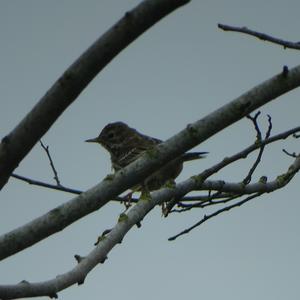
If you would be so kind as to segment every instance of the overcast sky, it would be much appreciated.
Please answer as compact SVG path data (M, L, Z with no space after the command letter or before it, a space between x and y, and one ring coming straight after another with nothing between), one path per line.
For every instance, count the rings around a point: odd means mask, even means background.
M217 27L218 23L243 26L294 41L299 41L299 1L293 0L282 1L194 0L157 24L127 48L104 69L60 118L42 139L49 146L62 183L67 186L85 190L97 184L110 170L109 156L105 150L96 145L84 143L86 139L95 137L106 124L113 121L123 121L149 135L165 139L263 81L280 72L284 64L290 67L298 65L300 52L289 50L240 34L220 31ZM160 209L156 208L144 219L142 229L133 228L121 244L113 249L104 265L97 266L88 276L83 285L70 287L58 295L63 300L91 299L173 299L273 300L286 299L299 299L299 247L299 176L294 180L282 190L255 200L242 207L214 219L174 242L168 242L167 238L201 219L209 211L196 210L189 213L162 218ZM0 1L0 35L1 39L0 62L0 136L4 136L10 132L76 58L127 11L141 2L132 0L109 0L19 1ZM0 284L16 283L22 280L35 281L47 280L67 271L75 265L74 254L84 255L91 251L98 235L115 223L123 207L115 203L109 203L105 207L32 247L1 262L0 271ZM69 194L27 185L12 178L1 192L0 203L1 234L20 226L74 197ZM241 150L255 140L255 133L249 120L242 120L195 149L211 152L205 160L188 164L178 179L182 180ZM294 90L262 108L261 126L264 131L267 125L266 113L272 116L274 134L299 125L299 90ZM283 154L281 149L299 152L296 142L291 139L270 147L265 153L264 160L254 176L254 181L266 174L271 181L286 170L292 159ZM46 155L38 144L17 168L16 173L48 182L54 182ZM213 178L232 182L240 182L253 162L252 155L248 160L230 167Z

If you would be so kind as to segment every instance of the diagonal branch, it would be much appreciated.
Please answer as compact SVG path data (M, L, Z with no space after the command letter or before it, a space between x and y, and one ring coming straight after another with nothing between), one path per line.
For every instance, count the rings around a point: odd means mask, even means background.
M54 179L57 185L57 186L61 186L61 185L56 168L55 167L50 153L49 146L45 146L42 141L43 140L40 140L40 144L42 148L43 148L46 153L47 156L49 160L50 166L52 170L54 175Z
M29 184L30 184L43 187L61 191L70 193L75 194L81 194L83 191L62 186L63 185L52 184L44 182L26 177L16 174L13 173L11 176L12 177L28 183Z
M58 298L57 293L76 283L81 284L83 283L88 273L99 264L103 263L107 259L107 255L111 250L111 249L122 241L127 232L137 223L141 221L151 209L155 207L162 198L162 196L166 191L153 192L157 196L151 199L139 201L134 207L130 209L127 215L123 214L119 219L115 226L98 244L87 256L82 257L78 255L74 255L78 262L78 263L74 268L47 281L32 283L25 281L15 285L0 285L0 299L12 299L28 297L47 296L54 298Z
M262 193L257 193L255 194L247 197L247 198L240 201L231 205L227 206L224 207L208 215L204 215L204 216L200 221L188 228L173 236L168 239L169 241L173 241L179 237L185 234L187 234L194 229L210 219L217 216L218 215L225 212L237 207L238 207L255 198L262 195Z
M52 86L34 107L16 127L15 129L2 139L0 146L0 189L4 186L14 170L35 145L50 128L55 121L104 67L125 48L138 37L161 19L179 7L189 2L189 0L145 0L129 12L128 12L110 29L106 32L77 59Z
M292 135L293 137L300 131L300 127L296 127L261 141L260 145L256 143L248 147L242 151L236 154L229 158L229 157L222 161L223 166L222 168L231 163L239 159L244 158L249 154L257 149L262 145L266 145L277 141L285 139ZM39 186L60 191L79 195L84 192L81 190L75 189L60 185L60 186L44 182L16 174L12 174L11 177L15 178L33 185ZM196 200L202 201L211 199L211 197L205 196L187 196L179 201L198 201ZM124 201L124 199L120 197L115 198L117 199L111 199L118 201ZM131 201L136 203L138 199L136 198L132 198ZM214 199L217 197L214 195ZM220 195L220 197L224 196ZM214 171L217 172L218 170ZM292 156L295 157L295 155Z
M180 202L176 205L182 209L173 209L169 212L171 213L175 212L180 213L188 211L194 208L204 208L208 206L210 206L228 203L229 202L242 196L242 194L234 194L234 195L227 193L228 194L223 193L220 191L214 193L218 195L218 194L223 195L223 198L219 199L217 196L217 198L213 198L206 201L194 203L192 204L188 204Z
M274 136L263 140L259 143L255 143L251 145L239 152L229 157L224 158L223 160L211 167L207 169L197 176L198 180L202 182L207 178L216 173L230 164L238 160L246 158L249 154L259 148L271 143L288 138L291 134L294 137L295 134L300 131L300 126L291 129L286 131L282 133L275 135ZM167 203L165 210L165 216L169 215L168 214L177 203L179 199L178 198L174 198ZM208 186L206 190L211 190ZM222 191L219 187L217 191Z
M283 46L285 48L300 50L300 42L293 42L277 38L274 37L263 33L251 30L246 27L239 27L231 26L223 24L218 24L219 28L225 31L230 31L243 33L249 35L256 37L261 40L266 41Z
M265 182L259 182L255 184L250 184L243 186L240 184L232 184L228 183L220 182L220 188L224 191L236 193L242 195L249 194L253 194L248 197L238 202L220 209L209 215L204 217L204 218L195 224L179 233L167 239L170 241L176 240L175 239L180 236L188 233L195 228L199 226L209 219L218 215L233 208L240 206L245 203L265 193L271 192L281 188L288 184L294 176L300 169L300 156L297 156L292 165L288 168L287 172L279 176L272 182L267 183ZM200 189L220 190L217 188L218 182L212 181L206 181L200 185Z
M286 75L281 73L255 87L244 94L203 118L189 125L183 130L159 145L149 153L147 152L138 159L123 169L117 172L111 177L107 178L91 189L75 198L57 207L48 213L0 237L0 259L3 259L30 246L55 233L62 230L77 220L100 208L110 200L116 197L129 188L139 183L144 178L163 165L168 161L182 154L198 144L206 140L218 132L249 114L259 107L300 85L300 65L291 70Z
M84 191L79 190L71 188L66 187L62 185L56 185L48 183L26 177L16 174L12 174L11 177L15 178L28 183L29 184L30 184L43 187L60 191L70 193L79 195L83 193ZM124 198L122 197L117 197L113 199L111 199L111 200L119 202L124 202ZM132 198L130 202L135 203L139 200L135 198Z
M78 263L73 269L50 280L42 282L32 283L24 281L16 285L0 285L0 299L7 299L40 296L44 296L57 297L58 292L76 283L81 284L89 272L97 265L104 262L113 247L122 241L127 232L137 223L143 220L146 215L157 205L162 203L168 199L184 197L184 195L198 186L199 189L208 182L204 182L201 186L197 180L192 178L180 183L173 188L164 188L158 191L151 192L151 197L145 199L141 199L134 207L130 209L127 215L123 214L119 219L117 224L109 233L109 234L101 239L96 247L85 257L76 256ZM248 192L260 194L281 188L290 181L295 174L300 168L300 159L298 156L288 170L288 171L273 182L264 184L260 183L254 184L250 184L244 187L239 184L232 184L241 192ZM214 184L218 186L218 182L210 182L206 188L211 188ZM245 202L251 200L256 194L242 200ZM244 204L242 201L235 204L235 206ZM231 209L229 206L223 211ZM222 189L224 189L224 184L221 183ZM231 185L225 185L225 189Z

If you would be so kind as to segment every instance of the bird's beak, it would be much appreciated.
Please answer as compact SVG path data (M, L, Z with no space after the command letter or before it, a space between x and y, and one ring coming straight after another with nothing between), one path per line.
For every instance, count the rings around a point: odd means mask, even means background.
M90 139L84 141L86 142L93 143L99 143L100 141L99 142L99 137L97 137L95 138Z

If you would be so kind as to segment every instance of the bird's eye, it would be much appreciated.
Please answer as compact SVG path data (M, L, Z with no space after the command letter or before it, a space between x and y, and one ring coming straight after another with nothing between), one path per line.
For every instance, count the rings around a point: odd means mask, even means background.
M112 132L110 133L109 133L107 137L109 138L107 139L113 139L114 137L114 133Z

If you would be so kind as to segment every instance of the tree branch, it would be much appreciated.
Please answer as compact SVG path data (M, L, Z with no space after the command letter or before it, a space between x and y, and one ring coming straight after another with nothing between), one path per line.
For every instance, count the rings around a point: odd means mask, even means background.
M288 48L293 49L300 50L300 42L293 42L280 39L271 36L266 34L251 30L246 27L239 27L231 26L223 24L218 24L219 28L225 31L229 31L238 32L253 36L261 40L271 42L271 43L280 45L284 47L284 49Z
M283 140L292 135L294 137L296 133L300 131L300 126L276 135L270 138L263 140L259 143L255 143L251 145L239 152L229 157L224 158L222 161L207 169L197 176L194 176L201 182L212 175L216 173L230 164L238 160L246 158L250 153L256 150L261 147L263 147L268 144L275 142L279 140ZM176 204L179 199L175 198L167 203L165 210L165 218L171 212L173 208ZM222 191L219 187L218 191ZM211 190L208 187L207 190Z
M114 228L104 237L102 237L97 246L86 256L74 255L78 263L74 268L67 272L47 281L32 283L25 281L15 285L0 285L0 299L12 299L28 297L47 296L57 298L57 293L76 283L81 284L83 283L88 273L96 266L102 263L107 259L107 255L114 246L120 243L126 234L136 223L140 222L151 209L162 199L161 195L164 191L154 192L157 196L152 199L144 200L139 201L134 207L129 210L127 215L122 214Z
M247 117L253 122L255 129L257 133L257 138L255 144L256 142L259 146L259 152L255 161L249 171L247 175L243 181L244 184L249 184L247 183L251 182L252 176L254 173L261 160L265 147L266 143L262 143L262 135L257 122L257 119L260 113L260 112L253 118L250 116ZM272 125L271 118L268 114L268 122L269 124L268 129L265 136L265 140L267 140L270 136L272 128Z
M290 182L290 181L299 170L300 168L300 156L297 156L292 165L288 168L287 172L279 176L272 182L267 183L265 182L260 182L253 184L244 185L233 183L226 183L222 181L218 183L219 182L213 181L206 181L200 185L200 189L220 190L228 192L235 193L241 195L249 194L253 194L245 199L233 204L218 210L210 215L206 216L201 220L195 224L179 233L167 239L170 241L176 240L175 239L180 236L188 233L195 228L199 226L209 219L233 208L240 206L245 203L265 193L269 193L283 187ZM219 185L220 188L216 187Z
M0 189L5 185L8 179L14 170L22 160L49 129L56 120L64 111L77 97L91 81L107 64L135 39L165 16L173 11L177 8L189 2L189 0L145 0L135 8L126 14L110 29L105 33L73 63L45 94L35 106L16 127L15 129L2 139L0 146Z
M60 191L70 193L79 195L80 194L84 192L84 191L79 190L71 188L66 187L62 185L56 185L48 183L26 177L16 174L12 174L11 177L15 178L28 183L29 184L30 184L43 187ZM124 198L122 197L117 197L111 200L119 202L124 202ZM132 198L130 202L135 203L139 200L136 198Z
M50 152L48 144L46 147L43 143L41 139L40 141L40 144L41 146L44 150L45 151L49 161L51 169L52 170L54 175L54 179L57 185L57 186L61 186L61 185L56 168L55 168Z
M3 259L32 245L49 236L63 229L77 220L105 205L109 200L113 199L129 188L139 183L150 174L167 162L182 154L198 144L213 136L213 135L249 114L256 109L288 91L300 86L300 65L291 70L285 76L281 73L262 83L219 109L196 122L188 125L187 128L151 150L151 154L147 152L131 164L123 169L117 172L111 177L107 178L93 188L64 204L57 207L48 213L0 237L0 259Z
M261 141L260 145L256 143L248 147L242 151L236 154L229 158L228 157L221 162L221 164L226 163L222 168L231 163L239 159L244 158L249 154L257 149L262 145L266 145L280 140L283 140L291 136L295 137L296 133L300 131L300 126L286 131ZM84 192L81 190L71 188L61 185L60 186L44 182L16 174L12 174L11 177L15 178L33 185L39 186L60 191L79 195ZM207 201L213 197L204 196L198 195L200 196L187 196L179 201ZM121 196L111 200L113 200L121 202L125 200ZM130 202L136 203L138 200L138 198L132 198ZM218 197L214 196L213 199L224 197L220 194ZM296 157L294 153L291 157ZM282 150L286 153L288 151Z
M61 185L47 183L37 180L26 177L16 174L12 174L11 177L15 178L28 183L29 184L43 187L61 191L70 193L75 194L81 194L83 191L66 187Z
M44 296L57 297L58 292L76 283L82 284L87 274L98 264L104 262L109 252L114 246L122 241L127 232L137 223L143 220L151 209L169 199L182 197L191 190L197 189L215 189L219 185L224 190L236 191L244 194L251 193L263 193L273 191L286 185L300 169L300 157L297 157L287 171L272 182L268 183L261 183L251 184L244 186L240 184L227 184L223 182L209 181L202 183L192 178L178 184L173 188L164 188L158 191L151 192L151 197L145 199L141 199L134 207L130 209L127 215L123 214L119 219L116 225L106 236L101 239L96 247L88 255L83 257L76 254L78 265L71 270L50 280L42 282L36 283L23 282L16 285L0 285L0 299L7 299L38 296ZM243 204L241 200L241 202L235 204L235 206ZM253 195L243 201L252 199ZM228 206L224 211L231 209Z
M201 202L199 202L191 204L182 203L182 202L177 203L177 206L182 208L180 209L172 209L170 213L175 212L180 213L188 211L194 208L204 208L208 206L210 206L228 203L229 202L233 200L242 196L241 194L235 194L233 195L229 193L225 193L218 191L214 194L218 195L219 194L223 195L223 198L218 198L217 196L215 199L213 195L211 199Z
M256 193L256 194L249 196L245 199L233 204L220 209L208 215L204 215L204 217L198 222L192 226L171 237L167 240L172 241L185 234L187 234L194 229L210 219L222 213L230 210L234 208L238 207L255 198L262 195L262 193Z

